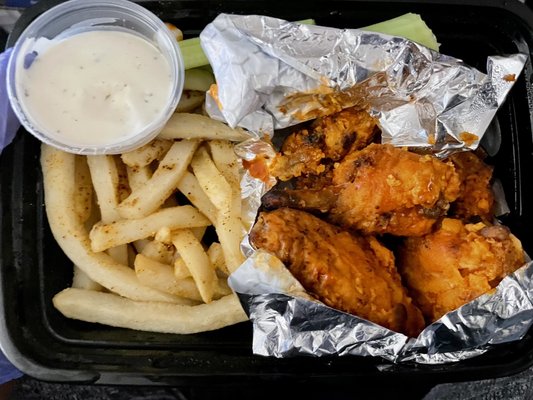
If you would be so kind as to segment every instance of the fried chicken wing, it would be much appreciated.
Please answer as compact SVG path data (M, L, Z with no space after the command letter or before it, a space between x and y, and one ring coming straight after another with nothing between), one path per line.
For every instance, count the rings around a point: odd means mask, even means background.
M457 217L468 221L478 216L483 221L488 222L492 221L493 217L494 196L491 187L490 182L492 178L493 168L484 163L474 152L461 152L452 155L450 159L453 163L461 181L461 193L455 202L451 204L450 214Z
M414 305L403 287L395 266L393 254L374 238L358 236L347 232L305 212L286 208L282 208L269 212L262 212L250 235L251 242L257 247L269 252L280 258L308 292L329 306L367 319L395 331L402 332L410 336L417 336L425 325L420 310Z
M519 240L511 234L507 228L502 226L488 226L483 223L465 224L460 220L446 218L435 232L419 238L407 238L398 253L398 268L408 287L415 303L420 307L428 322L433 322L449 312L485 293L498 285L503 278L514 271L524 263L524 254Z
M377 129L376 120L370 116L367 112L353 108L349 108L329 116L317 118L310 127L293 133L287 137L281 149L281 153L275 158L270 168L271 175L284 181L304 175L318 175L325 171L328 164L340 160L351 151L363 148L371 142Z
M327 220L348 229L356 229L368 234L379 234L388 233L400 236L419 236L429 233L437 218L445 214L451 202L458 197L460 189L460 181L451 163L445 163L430 155L420 155L389 145L372 144L362 150L350 153L334 168L331 184L318 189L274 190L267 193L263 198L264 207L271 209L284 206L327 213Z

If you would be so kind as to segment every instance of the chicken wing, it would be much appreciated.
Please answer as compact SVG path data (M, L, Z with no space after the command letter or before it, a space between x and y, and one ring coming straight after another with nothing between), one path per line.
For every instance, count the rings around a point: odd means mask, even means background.
M274 160L270 168L271 175L284 181L303 175L316 175L324 172L329 163L338 161L351 151L363 148L371 142L377 129L376 120L370 116L367 112L353 108L349 108L329 116L317 118L310 127L293 133L286 138L279 154Z
M328 221L348 229L356 229L368 234L379 234L388 233L400 236L419 236L429 233L437 218L445 214L451 202L458 197L460 189L460 181L451 163L445 163L430 155L420 155L389 145L372 144L364 149L348 154L333 171L331 185L316 189L284 190L272 190L263 197L263 205L269 209L286 206L294 208L319 211L327 214Z
M494 202L494 196L490 184L492 176L493 168L484 163L474 152L462 152L451 155L450 159L453 163L461 181L461 193L455 202L451 204L450 215L469 221L478 216L482 221L489 222L494 218L492 213Z
M305 212L286 208L282 208L274 211L261 213L257 222L250 234L250 240L255 246L271 253L280 258L308 292L329 306L367 319L395 331L404 333L410 336L417 336L425 325L420 311L412 302L402 285L394 263L394 255L374 238L358 236L347 232Z
M460 220L446 218L435 232L419 238L407 238L398 253L398 268L415 302L421 309L428 322L433 322L453 310L494 288L504 277L518 268L524 263L524 254L519 240L511 234L507 228L502 226L488 226L483 223L465 224Z

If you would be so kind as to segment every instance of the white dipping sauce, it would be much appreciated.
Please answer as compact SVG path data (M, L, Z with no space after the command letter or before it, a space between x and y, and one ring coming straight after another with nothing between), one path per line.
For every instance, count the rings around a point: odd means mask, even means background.
M76 145L103 145L116 143L139 133L164 112L169 100L172 83L170 66L167 60L155 46L146 40L133 34L115 31L92 31L78 34L56 41L50 41L36 57L28 69L20 62L16 74L16 82L19 100L26 115L39 130L67 144Z

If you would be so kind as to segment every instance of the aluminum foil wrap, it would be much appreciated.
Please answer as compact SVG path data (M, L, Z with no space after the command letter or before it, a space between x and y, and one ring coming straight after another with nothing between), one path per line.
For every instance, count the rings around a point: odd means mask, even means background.
M201 34L202 46L213 68L217 81L217 93L210 92L205 107L212 117L226 121L231 126L243 126L256 137L237 146L238 155L249 161L259 155L274 155L270 140L260 140L274 134L274 130L290 126L353 105L364 107L378 119L384 143L423 148L442 156L458 151L475 149L527 60L524 54L488 57L486 75L454 58L440 54L405 39L369 32L302 25L264 16L239 16L221 14ZM348 355L377 356L393 362L410 362L437 364L457 361L481 354L491 345L521 339L533 322L533 262L527 264L503 280L493 292L482 296L428 326L417 338L409 338L368 321L326 306L309 295L278 259L262 251L256 251L245 239L241 246L247 258L243 265L229 277L229 284L238 294L253 324L253 353L284 358L300 354L317 356L332 355ZM262 182L245 173L241 184L248 223L254 220L263 194L274 182Z
M239 125L259 134L272 134L274 129L284 128L348 106L359 105L366 108L379 120L383 141L398 146L426 147L443 154L455 149L475 149L489 124L520 73L527 57L523 54L488 57L486 75L459 60L436 52L403 38L356 30L344 30L289 22L265 16L241 16L221 14L201 32L202 45L217 78L219 110L216 101L208 102L208 112L214 116L222 114L223 119L232 127Z

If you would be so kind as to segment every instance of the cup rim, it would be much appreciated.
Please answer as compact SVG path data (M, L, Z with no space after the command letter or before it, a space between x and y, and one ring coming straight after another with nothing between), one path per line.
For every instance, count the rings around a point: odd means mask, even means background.
M117 154L135 149L145 144L154 138L173 114L183 92L184 76L184 64L181 52L177 42L163 22L152 12L137 4L127 0L72 0L59 4L43 13L29 24L20 35L13 47L7 67L7 93L12 108L17 117L26 130L42 142L70 153L86 155L111 154ZM133 15L141 17L143 23L153 29L157 28L156 32L162 35L157 47L160 51L170 58L170 67L174 76L165 111L154 120L137 132L121 140L104 145L86 145L74 144L52 137L34 123L21 106L21 97L17 94L16 79L17 63L20 59L20 53L26 40L40 35L30 36L30 32L37 31L54 19L79 10L97 9L100 7L110 9L116 8L116 11L126 10ZM151 40L142 35L145 40L155 45ZM135 33L133 30L121 27L121 31L128 30ZM78 21L92 21L91 18ZM62 32L69 31L70 27Z

